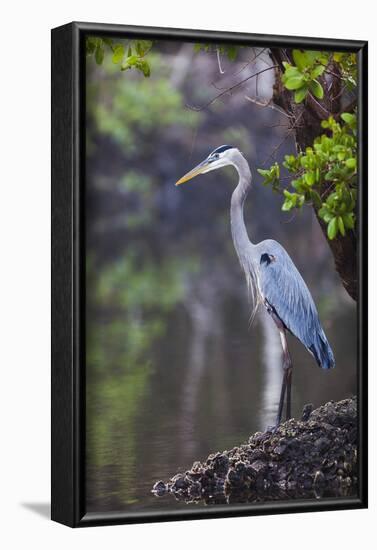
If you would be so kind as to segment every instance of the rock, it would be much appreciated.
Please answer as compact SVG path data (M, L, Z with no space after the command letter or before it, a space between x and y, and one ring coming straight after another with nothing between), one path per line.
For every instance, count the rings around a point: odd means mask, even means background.
M308 420L314 408L313 404L309 403L310 404L306 404L303 409L302 416L301 420L305 422L306 421Z
M217 476L224 478L225 478L229 468L229 458L223 453L217 453L214 455L209 455L212 457L211 460L211 464L213 469ZM208 464L208 459L207 462Z
M286 445L282 445L282 444L275 447L274 452L274 454L279 455L277 456L283 455L287 447Z
M264 451L260 449L254 449L250 452L249 453L249 461L251 462L257 460L261 460L266 461L268 457Z
M326 437L321 437L315 441L314 444L314 445L317 449L319 453L323 453L324 451L328 450L331 445L331 441Z
M177 474L177 475L173 477L171 481L172 481L171 490L172 492L176 492L181 490L184 491L188 488L190 484L186 476L185 476L181 474Z
M158 496L160 496L164 495L167 491L167 487L163 481L161 480L154 484L152 491L154 493Z
M263 475L267 470L268 469L268 465L264 462L261 460L255 460L250 466L250 468L256 478L257 477Z
M202 463L197 461L184 474L178 473L166 484L159 480L153 487L153 491L158 497L170 492L180 500L191 501L203 500L208 503L243 502L289 498L318 498L326 490L326 496L348 496L357 492L358 475L357 446L357 408L356 397L338 402L329 402L315 410L311 404L305 406L300 420L291 419L274 430L256 433L249 438L248 442L227 451L213 453Z
M314 477L313 483L314 487L322 487L325 485L326 481L325 476L322 471L318 470L317 470Z
M191 498L196 498L200 497L202 489L201 483L197 481L192 484L191 485L189 488L188 493Z

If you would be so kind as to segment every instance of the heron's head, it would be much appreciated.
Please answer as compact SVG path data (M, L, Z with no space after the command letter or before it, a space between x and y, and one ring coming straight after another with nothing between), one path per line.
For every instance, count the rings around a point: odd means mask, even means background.
M235 147L227 145L222 145L211 152L207 158L177 181L175 185L179 185L197 176L228 165L236 165L236 158L241 155L240 151Z

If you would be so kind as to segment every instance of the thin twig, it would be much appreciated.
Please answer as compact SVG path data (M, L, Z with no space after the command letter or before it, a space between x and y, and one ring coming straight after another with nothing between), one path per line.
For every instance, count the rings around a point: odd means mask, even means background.
M290 63L291 63L291 61L288 56L287 52L284 50L283 49L283 53L285 57L287 62Z
M222 68L221 63L220 52L219 48L216 48L217 54L217 58L219 70L220 74L224 74L225 72Z
M331 98L331 101L334 101L340 97L346 89L347 88L347 84L344 84L340 91L339 91L337 95Z
M291 129L291 126L287 124L277 123L278 124L266 125L265 127L270 129L279 128L284 128Z
M294 116L289 114L279 107L272 103L272 99L266 102L261 101L256 98L253 98L249 96L245 96L245 99L261 107L268 107L276 111L290 119L294 118L292 117Z
M261 50L256 54L254 48L254 55L253 59L249 60L241 69L233 74L233 76L237 76L239 74L246 68L251 64L255 62L255 60L259 57L265 52L266 48L264 48Z
M269 62L271 61L270 57L268 57L268 61L261 56L259 60L260 61L266 65L269 66ZM265 49L263 53L265 53L266 49Z
M341 75L334 72L328 69L327 68L324 72L327 74L329 74L341 80L345 80L346 81L347 79Z
M318 107L320 107L327 116L330 116L332 113L325 108L324 106L319 103L311 92L309 92L309 95L310 97Z
M320 193L320 198L322 199L331 192L332 189L335 188L336 184L336 182L331 182L322 193L321 195Z
M258 72L248 76L248 77L239 82L223 91L201 107L197 107L188 105L186 106L192 110L193 110L198 112L203 110L208 107L218 99L228 93L231 93L232 91L252 78L256 77L256 76L265 72L273 69L278 68L278 65L274 65L259 71Z
M220 91L227 90L227 87L226 86L222 87L218 86L215 82L211 82L211 84L216 90Z
M298 126L297 125L304 112L303 110L297 118L295 122L287 132L282 141L273 149L271 153L267 158L262 164L262 166L265 166L269 160L273 158L277 152L286 140Z
M253 59L249 61L238 71L232 74L232 76L236 76L239 74L246 68L256 60L265 50L265 48L262 50L257 54L255 54ZM220 86L215 82L211 82L212 86L219 91L227 90L229 88L226 86ZM260 75L257 75L256 81L258 81L258 76ZM224 70L222 74L226 73L225 72Z
M261 166L264 167L267 163L269 161L274 159L277 152L284 143L290 136L293 130L293 128L290 128L287 132L286 134L279 144L273 149L271 153L262 164Z
M299 213L297 209L294 209L290 218L286 220L283 220L284 225L285 224L292 223L292 222L298 214Z

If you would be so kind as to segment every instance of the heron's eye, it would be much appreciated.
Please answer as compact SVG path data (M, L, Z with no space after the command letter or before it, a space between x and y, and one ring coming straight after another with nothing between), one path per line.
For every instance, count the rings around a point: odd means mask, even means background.
M213 159L218 159L219 158L219 154L217 153L213 155Z
M262 253L260 260L260 264L266 264L267 266L272 262L276 261L276 257L274 255L265 253L263 255Z

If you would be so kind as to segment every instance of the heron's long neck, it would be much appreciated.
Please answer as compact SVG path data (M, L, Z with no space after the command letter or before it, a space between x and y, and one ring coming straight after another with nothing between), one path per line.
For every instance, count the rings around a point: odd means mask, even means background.
M241 263L250 248L251 243L247 231L244 220L243 211L244 203L251 186L251 174L250 169L246 160L241 154L235 166L239 175L239 183L232 195L231 202L231 229L234 245Z

